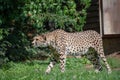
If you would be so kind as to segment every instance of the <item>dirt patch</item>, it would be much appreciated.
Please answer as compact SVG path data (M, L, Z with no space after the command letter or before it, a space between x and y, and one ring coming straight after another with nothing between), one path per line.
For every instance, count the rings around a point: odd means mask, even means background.
M112 70L120 71L120 68L113 68Z
M119 62L120 60L120 51L116 52L115 52L109 55L106 56L109 58L116 58ZM114 68L112 69L118 71L119 70L120 72L120 66L116 68Z
M89 69L93 68L93 65L91 64L86 64L85 67L87 69Z
M116 52L115 52L111 54L106 56L108 58L115 58L120 61L120 51ZM90 69L94 67L93 66L92 64L86 64L85 67L86 69ZM112 68L112 70L116 70L116 71L120 70L120 67L114 67L116 68Z
M113 57L119 59L120 59L120 51L116 52L115 52L109 55L106 56L108 57Z

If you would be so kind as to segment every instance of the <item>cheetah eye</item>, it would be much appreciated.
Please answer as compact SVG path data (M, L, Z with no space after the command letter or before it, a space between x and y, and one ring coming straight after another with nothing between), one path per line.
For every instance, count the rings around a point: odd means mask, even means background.
M38 41L38 39L35 40Z

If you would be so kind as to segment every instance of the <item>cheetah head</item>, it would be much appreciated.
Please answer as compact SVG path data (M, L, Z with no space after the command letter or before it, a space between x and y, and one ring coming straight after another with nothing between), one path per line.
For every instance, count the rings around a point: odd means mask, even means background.
M33 38L32 45L35 47L47 47L46 38L44 35L40 35L36 36Z

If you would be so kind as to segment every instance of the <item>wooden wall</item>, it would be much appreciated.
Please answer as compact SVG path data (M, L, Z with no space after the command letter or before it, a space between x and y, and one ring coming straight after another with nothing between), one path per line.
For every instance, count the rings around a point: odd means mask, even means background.
M99 4L103 4L101 6L101 12L102 10L101 16L103 16L102 19L103 23L102 21L102 26L100 26L104 29L102 29L103 31L103 35L113 35L120 34L120 0L99 0L102 2Z
M109 54L110 54L120 51L120 37L116 37L112 38L114 37L110 37L108 38L103 38L104 51L106 55Z
M120 37L118 36L114 36L116 35L108 37L107 37L103 35L105 32L106 31L106 32L108 31L110 27L108 26L109 27L104 26L106 25L111 25L107 23L104 25L103 24L105 21L106 20L103 20L105 16L102 16L104 15L103 11L100 10L105 7L101 7L103 6L103 3L108 5L109 4L109 8L111 6L113 7L113 5L110 5L111 4L110 1L115 2L113 1L118 1L120 2L119 0L92 0L91 6L89 8L87 12L88 12L87 17L86 23L84 27L84 30L94 30L100 33L101 33L101 34L103 37L103 41L105 54L110 54L115 52L120 51ZM119 23L120 25L120 18L119 18L120 16L118 17L117 17L119 14L118 13L112 14L110 12L111 16L116 16L114 17L119 19L115 19L113 22L113 19L111 23L113 24L113 23L115 24L117 20L117 24L118 26L117 28L115 27L112 25L114 27L111 27L115 29L114 30L116 29L118 32L116 33L119 33L120 31L120 29L117 29L120 28ZM120 5L119 5L116 7L113 9L118 9L118 7L119 6L120 8ZM102 5L100 2L102 1L106 1L104 2L106 3L102 2ZM105 28L103 29L101 29L101 28L102 25L102 28ZM110 2L108 4L106 2ZM116 2L113 4L117 4ZM102 15L99 15L101 14L102 12ZM107 9L102 9L105 10ZM112 11L115 12L117 11ZM106 30L104 31L102 30Z
M99 0L92 0L91 5L88 9L87 12L87 16L86 23L84 27L84 30L95 30L100 33L100 29L99 18Z

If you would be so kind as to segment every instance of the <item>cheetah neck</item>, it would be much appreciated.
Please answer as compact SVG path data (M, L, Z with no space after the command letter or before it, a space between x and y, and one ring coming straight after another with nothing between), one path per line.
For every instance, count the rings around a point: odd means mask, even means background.
M56 43L55 38L56 35L50 32L51 33L44 34L46 38L46 42L48 46L55 48L56 47Z

